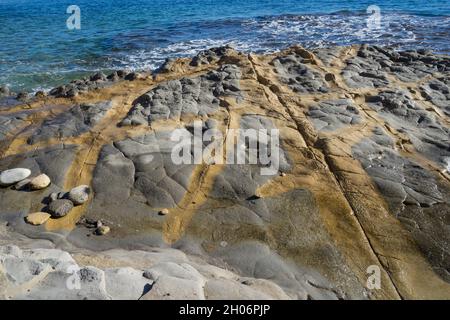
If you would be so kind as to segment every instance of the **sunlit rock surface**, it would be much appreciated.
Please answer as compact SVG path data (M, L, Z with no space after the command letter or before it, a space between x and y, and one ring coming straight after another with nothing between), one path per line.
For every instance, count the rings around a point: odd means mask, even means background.
M32 178L45 173L52 183L42 190L31 190L24 184L0 187L0 299L443 299L450 299L450 126L450 57L425 51L398 52L390 48L364 45L307 50L297 46L269 55L242 54L229 47L208 49L195 57L168 61L154 73L98 75L54 89L50 95L32 98L25 103L4 97L0 110L0 171L17 168L30 169ZM275 171L260 158L254 163L246 153L243 163L228 161L226 152L212 161L174 163L172 153L178 142L172 139L174 132L182 133L192 148L196 129L203 135L215 129L218 139L227 149L246 150L256 144L260 156L265 149L278 156ZM62 218L51 218L39 226L27 223L25 217L31 213L47 212L52 201L67 199L70 189L88 185L90 193ZM239 146L231 134L239 129L266 129L262 140L268 140L272 129L279 134L279 143L273 150L268 142L260 144L252 137ZM374 268L380 271L380 287L375 289L369 285ZM211 140L199 142L203 149Z

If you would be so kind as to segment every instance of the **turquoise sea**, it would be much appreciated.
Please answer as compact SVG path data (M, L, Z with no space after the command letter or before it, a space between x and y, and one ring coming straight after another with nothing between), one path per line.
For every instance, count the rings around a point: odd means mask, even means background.
M0 85L7 85L15 91L47 89L66 81L97 71L123 68L138 69L154 69L167 57L192 55L205 48L227 44L244 51L264 52L278 50L295 43L308 47L317 47L338 44L369 43L394 46L400 49L428 48L440 53L450 53L450 1L435 0L419 1L404 0L348 1L324 0L320 1L280 0L231 0L225 1L209 0L7 0L0 0ZM65 24L70 15L66 11L69 5L77 5L80 9L80 29L69 30ZM377 28L368 28L367 21L374 13L366 11L371 4L381 8Z

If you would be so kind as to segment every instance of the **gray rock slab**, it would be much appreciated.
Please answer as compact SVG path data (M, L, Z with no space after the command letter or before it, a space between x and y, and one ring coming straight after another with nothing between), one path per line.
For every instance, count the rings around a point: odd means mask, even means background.
M108 110L112 107L112 103L108 101L92 104L87 104L77 105L53 118L44 121L40 128L36 130L28 140L28 144L34 144L40 141L43 141L51 139L58 139L78 136L92 129L104 116Z
M387 135L378 129L374 136L365 139L353 147L353 156L359 160L366 171L373 179L374 183L389 205L391 212L402 222L406 229L410 232L420 248L438 274L448 281L450 278L447 270L450 265L450 256L447 249L450 244L449 229L447 221L450 217L450 189L444 181L440 181L440 177L408 159L401 156L394 150L394 146L381 143L377 136Z
M322 102L315 106L311 106L306 114L313 124L317 131L333 131L348 126L362 123L362 118L358 109L354 105L352 101L348 99L340 99L338 100L330 100Z
M450 151L448 147L450 144L450 129L443 125L437 117L432 112L427 112L421 104L413 100L410 94L403 90L386 90L375 96L370 96L366 98L369 106L373 109L391 126L397 130L407 134L415 148L426 157L434 161L444 169L447 165L447 160L450 156Z
M186 115L194 115L203 116L211 114L217 111L220 106L220 98L227 96L241 97L239 81L241 77L240 69L235 65L223 65L216 71L211 71L206 74L193 78L183 78L179 80L172 80L159 84L154 88L139 98L135 101L127 116L122 120L121 125L146 125L156 120L167 119L175 119L180 120Z
M323 76L318 72L314 70L304 62L304 58L297 54L293 53L282 57L275 58L272 63L281 81L287 84L294 92L301 93L324 93L329 91L330 89Z

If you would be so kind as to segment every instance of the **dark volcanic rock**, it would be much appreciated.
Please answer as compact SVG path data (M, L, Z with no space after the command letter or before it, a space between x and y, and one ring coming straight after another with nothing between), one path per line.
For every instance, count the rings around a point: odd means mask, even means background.
M90 81L105 81L107 80L107 76L103 73L101 72L99 72L95 74L90 77Z

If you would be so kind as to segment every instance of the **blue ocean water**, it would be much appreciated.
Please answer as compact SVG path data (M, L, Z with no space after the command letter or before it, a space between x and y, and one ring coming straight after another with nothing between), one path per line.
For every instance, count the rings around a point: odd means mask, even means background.
M167 57L192 55L203 49L219 45L230 44L240 50L259 52L274 51L295 43L308 47L318 47L336 44L370 43L396 46L400 49L428 48L440 53L450 53L450 0L400 0L394 1L382 0L362 1L315 0L309 1L293 0L64 0L0 0L0 85L8 85L13 91L46 89L97 70L108 70L122 68L139 69L154 69ZM81 30L69 30L66 26L67 15L66 10L69 5L77 5L81 11ZM368 29L367 20L372 13L365 12L369 5L377 5L380 9L380 28Z

